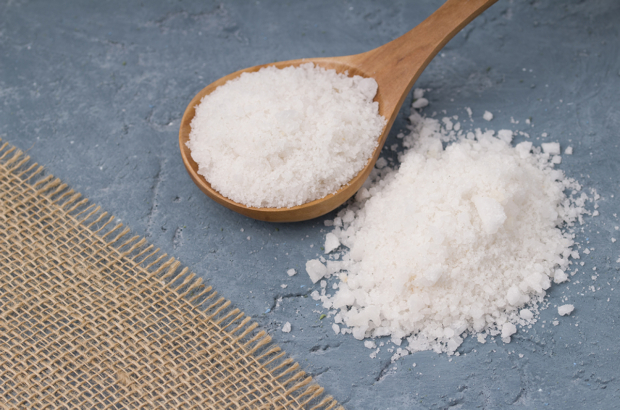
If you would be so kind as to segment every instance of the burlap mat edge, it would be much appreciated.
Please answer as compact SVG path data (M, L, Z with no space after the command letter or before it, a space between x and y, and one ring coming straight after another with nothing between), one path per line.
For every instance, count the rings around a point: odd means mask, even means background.
M309 410L345 410L342 406L309 376L273 341L266 331L259 329L259 325L224 297L217 297L217 291L203 283L203 280L173 257L164 260L168 255L148 244L146 238L137 235L126 239L131 230L121 223L113 224L114 218L96 204L89 204L89 200L84 198L59 179L50 174L44 176L45 167L30 160L30 156L5 141L0 147L0 161L6 169L20 179L40 196L58 207L65 215L90 233L105 246L117 253L119 257L131 259L135 264L146 270L150 279L156 280L165 288L173 290L183 302L189 304L194 312L204 316L208 320L213 320L219 329L237 342L246 355L262 368L273 375L275 380L292 400L302 408L312 405ZM144 261L154 259L154 261L144 265Z

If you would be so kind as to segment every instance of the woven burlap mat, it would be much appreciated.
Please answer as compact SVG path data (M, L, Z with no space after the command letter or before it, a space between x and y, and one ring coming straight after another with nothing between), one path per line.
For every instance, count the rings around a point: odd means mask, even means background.
M335 409L339 405L272 342L269 336L246 316L185 268L138 237L128 235L129 229L124 227L55 178L45 175L45 170L6 143L0 147L0 402L2 408L67 409L97 408L122 409L162 408L171 409Z

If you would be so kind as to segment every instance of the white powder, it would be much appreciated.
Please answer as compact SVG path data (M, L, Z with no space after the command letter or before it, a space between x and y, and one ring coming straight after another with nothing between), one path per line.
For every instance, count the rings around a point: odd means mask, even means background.
M340 264L327 268L327 275L342 271L336 294L321 296L324 307L339 309L338 320L346 325L357 339L390 335L397 341L407 337L409 351L432 350L452 354L462 342L464 332L502 337L506 343L517 330L516 326L534 323L541 302L553 280L560 282L565 280L574 239L567 231L584 212L585 193L574 199L580 185L554 168L547 155L527 141L512 147L507 141L507 132L502 139L494 137L494 131L463 133L447 132L440 121L411 114L411 133L402 142L409 150L401 156L400 170L375 169L364 187L368 194L339 213L339 220L332 232L349 249ZM311 269L324 273L315 260ZM456 140L444 149L441 143ZM565 192L574 192L568 199Z
M367 163L377 145L379 136L386 122L378 113L378 103L373 101L378 86L374 79L357 76L351 77L308 64L280 69L268 67L254 73L245 73L221 86L203 98L191 123L190 139L187 145L195 162L200 166L198 172L222 195L244 205L275 208L296 206L325 196L336 191L351 180Z

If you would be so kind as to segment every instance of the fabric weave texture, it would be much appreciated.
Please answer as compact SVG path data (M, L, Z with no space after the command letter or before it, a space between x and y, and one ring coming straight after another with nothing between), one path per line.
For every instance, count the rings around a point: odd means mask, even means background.
M57 409L99 408L104 409L343 409L329 396L248 317L180 263L147 243L145 239L130 235L128 229L82 197L9 144L5 142L0 148L0 408Z

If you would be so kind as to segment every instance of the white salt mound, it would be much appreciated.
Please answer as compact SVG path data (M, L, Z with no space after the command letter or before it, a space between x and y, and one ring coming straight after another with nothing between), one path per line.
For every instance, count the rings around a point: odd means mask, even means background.
M312 279L339 272L340 282L334 295L322 295L323 307L341 310L335 317L358 339L391 335L393 340L407 338L409 351L431 350L453 354L467 333L500 336L508 342L519 326L534 323L538 308L553 280L559 282L565 280L563 274L569 266L573 239L568 230L584 212L585 194L579 194L580 185L553 167L548 154L542 154L527 141L513 148L507 141L507 132L502 139L494 137L494 131L463 133L448 132L437 119L425 118L414 112L411 116L411 132L402 142L409 149L401 157L400 170L375 169L364 187L369 193L340 213L334 221L332 233L348 248L339 264L326 267L316 260L308 262L307 269ZM451 142L446 148L441 143ZM567 198L564 192L573 192Z
M566 305L559 306L558 309L558 314L562 316L570 315L574 309L574 305L570 304L564 304Z
M350 77L308 63L297 67L277 68L270 66L253 73L245 73L221 86L201 100L191 124L190 138L187 144L202 176L221 194L239 203L250 206L275 208L296 206L325 196L336 191L351 180L368 162L386 122L378 113L378 103L373 101L378 86L374 79L357 76Z

